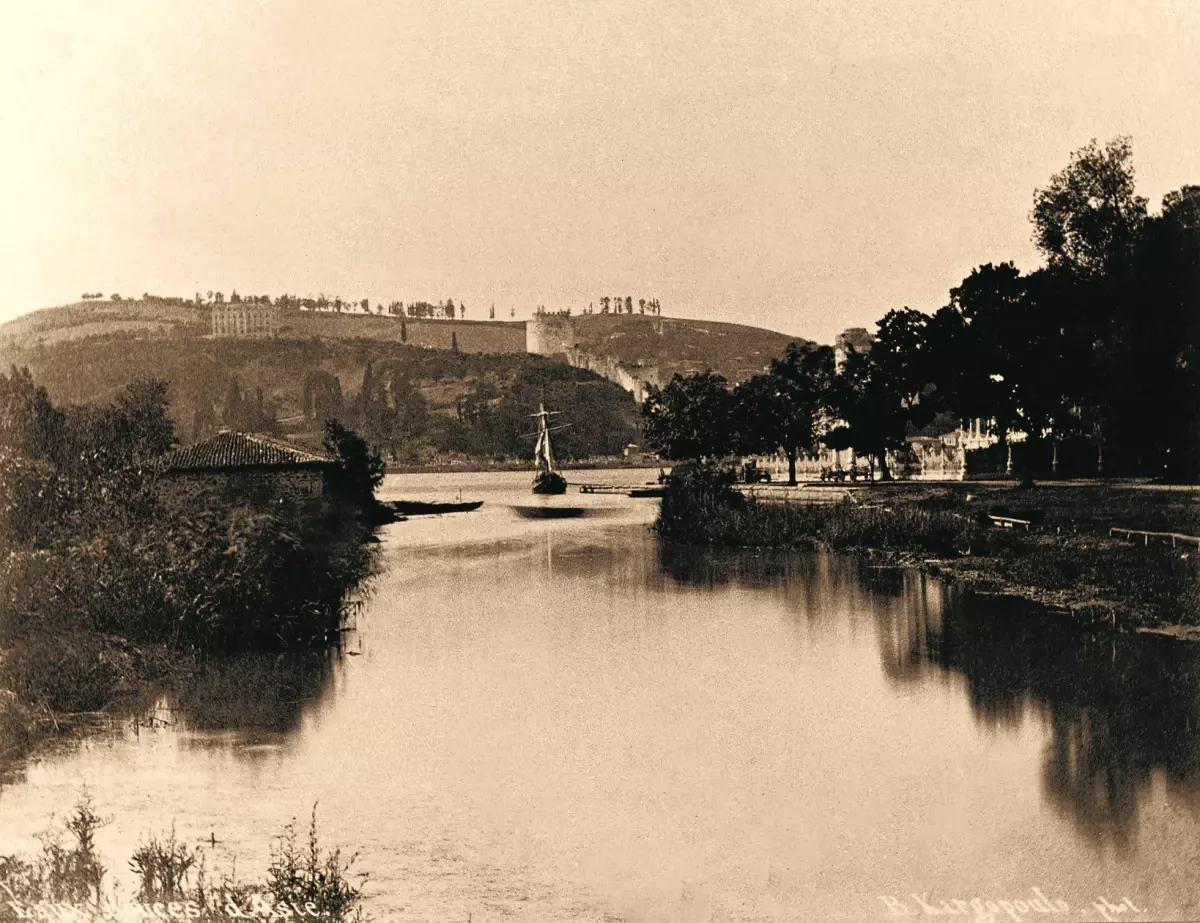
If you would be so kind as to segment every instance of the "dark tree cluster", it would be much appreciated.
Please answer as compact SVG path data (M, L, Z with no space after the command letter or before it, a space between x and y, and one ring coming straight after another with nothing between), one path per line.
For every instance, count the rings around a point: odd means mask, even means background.
M416 382L401 364L394 362L383 362L376 369L368 359L364 372L362 386L351 418L369 443L377 447L393 460L415 460L415 451L430 429L428 405Z
M770 370L730 389L724 377L708 371L685 377L676 374L666 387L649 395L642 408L645 443L663 458L671 460L717 460L727 456L782 452L789 461L789 481L794 484L797 458L816 452L842 394L838 391L833 349L827 347L792 344L783 358L772 361Z
M884 315L868 351L848 347L838 369L831 349L794 346L768 372L730 390L717 375L676 378L643 407L647 442L666 458L700 458L781 450L794 462L797 452L849 448L876 461L884 478L890 477L887 453L903 448L906 436L943 414L963 422L986 420L1003 453L1015 433L1057 455L1061 444L1087 445L1098 474L1159 476L1174 480L1200 481L1200 186L1188 185L1165 196L1159 214L1148 214L1146 200L1135 194L1131 143L1122 137L1100 147L1095 141L1072 155L1069 165L1035 193L1031 219L1045 266L1023 274L1010 262L981 265L949 293L949 303L931 315L907 308Z
M541 402L561 415L555 418L570 425L554 434L554 454L563 460L618 455L638 436L628 392L591 372L540 360L525 367L503 392L486 380L477 381L472 390L456 405L456 417L445 436L445 449L470 455L496 459L531 458L534 446L535 421L531 417Z
M633 314L635 304L632 296L605 296L600 299L600 314ZM642 315L648 314L655 315L661 314L661 303L656 299L639 298L637 302L638 313ZM596 313L593 302L582 313L591 314Z

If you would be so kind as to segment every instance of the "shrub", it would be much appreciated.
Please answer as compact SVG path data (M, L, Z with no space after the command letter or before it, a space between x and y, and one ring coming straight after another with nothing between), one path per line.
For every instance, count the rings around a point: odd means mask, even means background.
M268 887L277 901L290 901L295 905L314 904L322 917L338 920L346 919L359 902L367 877L365 873L357 874L358 884L351 881L351 868L357 860L357 854L343 861L339 849L325 850L319 844L316 822L316 808L314 804L306 842L299 844L294 820L286 826L276 845L268 871Z
M306 843L299 844L294 823L286 826L273 851L265 882L239 882L228 873L211 884L206 877L204 848L192 848L178 840L173 829L162 837L150 836L133 853L128 865L140 881L136 896L147 916L162 916L150 908L170 902L191 905L189 917L202 921L229 921L231 902L241 909L241 916L274 919L295 916L295 909L312 903L318 919L331 923L364 919L361 904L366 874L350 875L355 858L343 859L339 849L328 850L319 843L314 807ZM0 856L0 892L6 899L0 902L0 923L35 916L42 919L52 901L65 919L108 918L119 897L116 888L104 884L107 871L96 853L94 834L109 821L97 815L85 794L61 829L52 828L40 836L41 852L33 856Z
M173 826L169 833L161 839L152 836L138 847L129 862L129 866L139 879L138 900L151 903L158 901L174 901L184 897L190 871L199 859L199 852L178 841Z
M987 530L950 509L928 509L910 505L861 507L850 502L813 504L763 501L747 498L734 488L735 472L723 467L690 464L679 467L669 476L656 526L660 534L685 541L743 546L827 547L837 549L865 548L928 553L952 557L989 541Z
M736 473L732 468L717 464L698 462L688 462L675 467L666 480L656 527L661 534L693 541L707 542L716 541L727 531L736 515L744 510L747 504L746 498L732 486L736 481Z
M102 883L106 870L99 860L94 843L95 832L109 822L94 812L90 799L85 794L61 829L51 828L40 836L42 848L40 855L29 859L15 856L0 856L0 883L7 894L22 902L66 902L96 905L102 897Z

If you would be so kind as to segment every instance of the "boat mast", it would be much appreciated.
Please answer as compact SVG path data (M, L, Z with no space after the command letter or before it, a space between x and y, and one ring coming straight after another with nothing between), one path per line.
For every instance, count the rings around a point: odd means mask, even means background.
M538 446L540 453L546 464L546 469L549 473L553 471L553 459L552 455L549 431L546 421L548 414L544 407L544 403L539 403L539 411L537 415L539 420L539 431Z

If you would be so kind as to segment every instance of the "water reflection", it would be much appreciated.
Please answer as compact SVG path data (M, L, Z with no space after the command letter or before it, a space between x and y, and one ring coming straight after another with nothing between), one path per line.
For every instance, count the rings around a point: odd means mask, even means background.
M965 594L931 593L927 582L908 574L903 625L881 623L881 637L892 652L884 659L899 664L899 654L963 674L976 717L984 722L1018 724L1031 707L1046 711L1050 734L1043 771L1044 789L1054 805L1070 815L1088 838L1128 849L1136 832L1139 801L1147 794L1153 776L1161 771L1169 782L1194 790L1200 780L1200 733L1196 719L1200 702L1200 652L1192 645L1160 637L1123 634L1099 636L1079 631L1062 616L995 600L984 600ZM899 681L912 676L902 669L891 672ZM929 605L929 596L937 595L937 605Z
M1200 646L1154 636L1125 634L1100 636L1079 630L1064 616L1011 601L981 598L949 589L939 581L910 570L877 567L842 556L713 550L660 542L657 557L662 573L680 587L710 589L733 585L760 589L786 601L798 618L812 620L828 613L830 599L844 600L852 609L872 613L883 672L895 684L925 682L938 673L957 674L977 722L993 730L1016 730L1027 720L1042 720L1048 735L1042 772L1043 793L1091 842L1129 850L1136 836L1139 804L1148 796L1155 776L1161 774L1168 785L1195 794L1200 786Z
M604 918L610 912L626 919L887 919L879 894L1018 895L1035 884L1081 908L1102 891L1154 905L1155 918L1195 918L1197 843L1197 675L1193 650L1144 638L1094 639L1071 632L1069 623L950 593L935 579L831 555L715 551L659 543L640 521L529 523L502 506L466 515L396 524L383 530L384 567L350 645L363 656L304 664L282 661L202 677L162 698L169 728L90 741L72 755L34 765L26 785L0 792L0 849L24 849L56 806L69 803L84 781L116 823L106 830L108 862L123 862L144 832L177 821L181 835L206 838L216 829L242 862L266 865L269 831L319 801L338 844L362 852L373 881L371 913L379 920Z
M322 655L255 655L232 658L206 664L195 673L173 684L156 710L156 715L166 713L180 722L185 730L196 732L234 731L260 734L287 735L297 731L306 715L317 714L326 706L344 666L344 654L335 652Z

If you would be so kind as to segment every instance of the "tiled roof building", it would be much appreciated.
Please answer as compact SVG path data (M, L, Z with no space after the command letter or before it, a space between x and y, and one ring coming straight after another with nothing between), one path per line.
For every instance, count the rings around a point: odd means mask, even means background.
M236 504L271 505L281 503L306 503L319 500L325 493L336 464L333 459L263 435L237 432L223 432L205 441L181 448L164 456L160 466L164 496L185 506L214 503L221 505L230 501Z
M189 471L234 469L241 468L326 467L333 464L333 460L327 456L315 454L285 442L261 435L226 431L202 442L173 451L163 458L163 471Z

